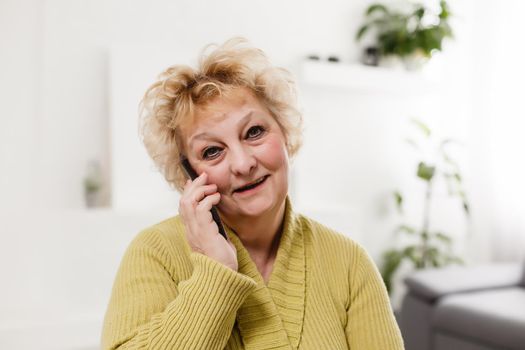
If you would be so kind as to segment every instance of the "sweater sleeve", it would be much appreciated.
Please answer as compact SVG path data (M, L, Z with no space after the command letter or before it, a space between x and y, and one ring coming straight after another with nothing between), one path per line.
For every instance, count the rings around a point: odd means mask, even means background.
M115 280L102 331L102 349L223 349L230 337L235 320L236 312L246 298L256 287L255 281L202 254L192 252L189 257L194 268L189 278L177 284L169 272L170 259L161 235L154 231L150 231L138 236L126 251Z
M347 323L345 331L350 350L351 349L384 350L399 350L404 349L402 337L396 321L394 317L387 292L379 272L374 263L363 248L358 245L357 248L355 264L351 270L350 283L350 303L347 312Z

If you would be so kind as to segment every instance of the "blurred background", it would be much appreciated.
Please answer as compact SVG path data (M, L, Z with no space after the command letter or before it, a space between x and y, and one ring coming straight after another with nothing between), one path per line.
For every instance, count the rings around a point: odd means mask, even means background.
M359 41L355 38L361 26L382 13L380 8L367 15L371 0L279 1L99 0L0 0L0 259L0 349L96 349L113 280L124 250L138 231L177 213L179 194L168 187L148 158L137 135L138 104L144 91L167 66L181 63L194 65L201 48L210 43L221 43L234 36L242 36L266 52L274 64L288 68L297 80L300 105L305 121L304 146L292 165L290 194L296 209L315 218L363 244L382 270L388 260L384 252L393 251L401 262L394 262L392 304L397 307L404 291L399 279L416 268L418 260L406 253L406 247L420 247L422 234L432 232L437 239L434 259L418 267L441 266L461 260L466 264L518 261L525 256L525 137L523 86L525 77L522 18L525 4L517 0L489 1L448 1L450 16L444 19L438 1L418 1L425 7L424 26L446 24L443 41L433 36L436 45L389 52L376 35L383 29L374 22ZM416 6L416 1L384 1L388 9Z

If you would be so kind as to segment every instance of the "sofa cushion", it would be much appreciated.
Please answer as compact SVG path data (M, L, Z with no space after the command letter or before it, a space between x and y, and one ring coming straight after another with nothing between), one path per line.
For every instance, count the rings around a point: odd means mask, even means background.
M436 333L433 338L433 343L432 350L501 350L501 347L494 347L484 344L478 342L474 342L469 339L455 337L449 334Z
M523 349L525 342L525 289L517 286L512 288L496 289L488 291L483 291L447 296L438 302L433 319L434 326L440 332L448 333L456 337L464 338L498 347L504 347L510 349Z
M448 294L468 292L477 290L517 286L521 283L525 269L522 263L501 263L496 264L477 266L453 266L437 269L429 269L417 271L406 278L405 282L410 292L425 300L432 302Z

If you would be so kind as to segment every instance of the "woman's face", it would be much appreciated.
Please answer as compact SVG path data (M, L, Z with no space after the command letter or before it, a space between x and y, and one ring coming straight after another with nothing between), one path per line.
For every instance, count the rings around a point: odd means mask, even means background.
M245 216L256 217L280 208L287 195L288 187L288 173L289 161L284 136L279 125L267 109L248 90L239 89L228 98L218 98L197 113L196 124L184 131L188 159L198 173L207 172L208 182L216 184L221 195L221 199L218 208L226 218ZM246 185L254 185L247 189Z

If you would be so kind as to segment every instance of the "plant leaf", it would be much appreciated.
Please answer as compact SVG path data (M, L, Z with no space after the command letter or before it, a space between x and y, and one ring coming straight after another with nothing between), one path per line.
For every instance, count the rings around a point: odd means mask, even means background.
M360 27L356 35L356 41L359 41L368 30L369 28L369 24L365 24Z
M414 139L407 138L406 137L405 142L413 147L417 150L419 150L419 146L416 141L412 140Z
M434 234L434 237L440 241L446 244L447 245L451 245L452 243L452 238L444 233L438 232Z
M458 144L460 143L456 140L451 138L446 138L440 142L440 149L443 149L446 145L451 144Z
M396 205L396 207L399 213L403 213L403 197L399 191L394 191L394 193L393 193Z
M441 20L445 20L449 18L450 17L450 13L447 2L443 0L441 1L440 2L440 6L441 10L439 16L439 17Z
M369 16L375 12L381 12L385 14L389 14L389 12L385 5L384 5L377 3L369 6L365 12L366 16Z
M465 199L463 202L463 208L467 216L470 216L470 207L468 203L467 203Z
M442 260L441 262L440 258L442 255L440 251L437 247L433 246L429 246L426 251L425 258L425 264L424 262L425 267L428 266L439 267L443 265Z
M463 259L462 259L459 257L452 255L450 255L446 257L446 263L449 264L459 264L463 265L464 263Z
M435 173L435 167L433 166L428 165L423 162L418 163L417 175L418 177L426 181L430 181L433 177Z
M425 124L419 120L415 118L413 118L412 117L411 122L415 125L423 132L426 137L430 137L431 133L431 131L429 127Z
M417 17L420 21L423 16L424 16L425 12L425 8L421 6L418 6L414 12L413 11L413 15Z
M416 229L410 226L406 225L402 225L398 226L395 232L397 233L402 232L404 232L408 234L412 234L416 233Z
M386 251L383 255L383 261L381 269L381 274L386 287L390 295L393 287L392 284L392 279L400 264L403 258L401 253L394 249Z
M418 247L414 245L412 245L404 248L403 253L404 256L408 258L412 262L414 266L418 266L421 265L421 256L417 255Z
M451 158L444 152L442 152L444 161L449 164L457 168L458 167L458 163Z

